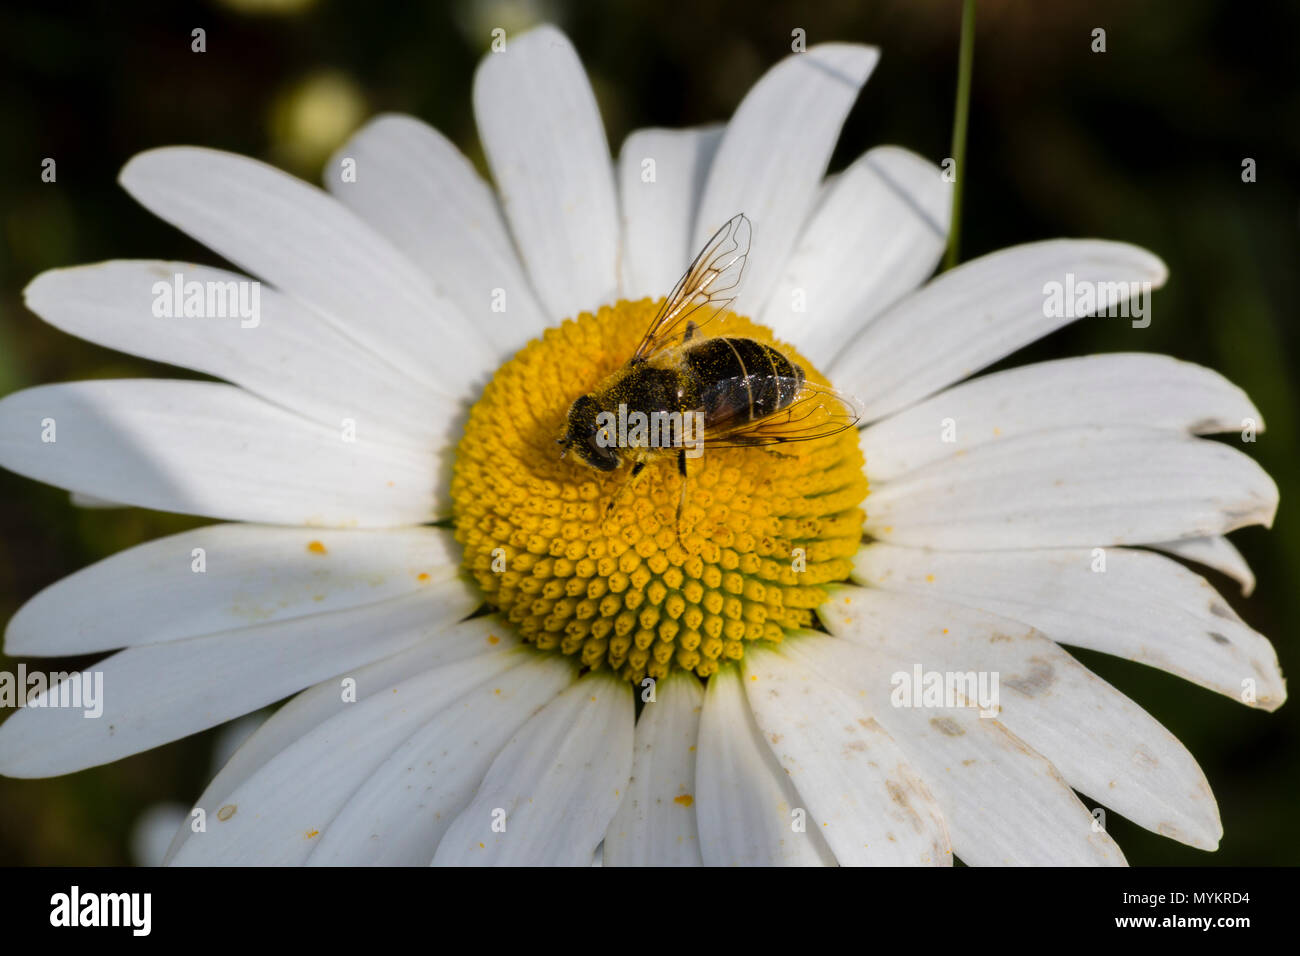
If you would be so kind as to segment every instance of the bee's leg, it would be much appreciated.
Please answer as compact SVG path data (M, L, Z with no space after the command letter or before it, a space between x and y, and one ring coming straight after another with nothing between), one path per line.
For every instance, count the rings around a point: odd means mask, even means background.
M683 344L688 343L696 334L698 327L696 323L692 320L688 320L686 327L683 334Z
M627 490L632 487L647 465L645 460L640 460L633 464L629 477L610 500L607 504L605 511L605 517L607 518L613 510L618 500L623 494Z
M681 531L682 516L686 499L687 489L687 464L686 451L683 447L678 454L678 469L681 479L681 489L676 516L677 542L684 547Z

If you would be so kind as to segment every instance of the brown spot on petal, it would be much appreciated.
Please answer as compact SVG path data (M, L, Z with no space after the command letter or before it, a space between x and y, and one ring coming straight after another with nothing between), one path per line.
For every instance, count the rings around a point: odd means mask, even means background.
M1133 762L1146 769L1153 769L1159 766L1159 760L1142 745L1138 745L1134 750L1132 756Z
M964 735L965 731L955 720L949 717L935 717L930 720L930 725L943 734L950 736L959 736Z
M1001 679L1003 684L1027 697L1035 697L1046 693L1055 681L1054 670L1050 664L1038 658L1030 658L1030 669L1028 675L1011 677Z
M924 832L924 824L921 816L911 804L908 789L892 780L886 780L886 787L893 801L904 810L909 821L917 832Z

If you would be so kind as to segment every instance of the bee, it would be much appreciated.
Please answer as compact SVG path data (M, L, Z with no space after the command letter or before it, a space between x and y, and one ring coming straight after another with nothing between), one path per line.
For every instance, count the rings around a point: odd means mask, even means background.
M734 301L750 247L751 223L739 213L714 234L664 301L633 355L617 370L571 404L560 443L563 457L570 449L583 465L608 473L631 461L630 486L651 462L675 455L682 484L677 523L686 498L687 459L709 448L766 446L825 438L855 426L860 418L854 398L808 381L804 369L774 345L739 336L702 337L701 331ZM660 424L663 428L633 429L631 440L623 424L628 420Z

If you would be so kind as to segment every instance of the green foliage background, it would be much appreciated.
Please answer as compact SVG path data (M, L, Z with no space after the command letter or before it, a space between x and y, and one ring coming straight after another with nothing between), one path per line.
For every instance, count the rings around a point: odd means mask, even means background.
M470 105L470 79L494 25L514 29L548 18L567 29L593 77L613 151L635 127L722 121L761 72L789 51L793 28L806 29L809 43L838 40L876 43L884 56L846 125L832 168L841 168L872 144L900 143L937 161L949 153L960 10L958 0L827 0L818 3L632 0L619 3L365 3L251 0L186 4L158 3L6 6L0 14L0 229L0 394L47 381L183 373L84 343L47 327L22 306L21 288L45 268L117 258L218 259L137 206L114 182L122 163L139 150L164 144L199 144L263 157L318 183L321 144L304 143L291 120L302 81L327 69L360 96L366 116L386 109L413 113L442 129L482 166ZM1245 601L1227 580L1211 577L1246 620L1275 641L1285 671L1298 672L1300 459L1295 447L1300 153L1300 92L1295 63L1300 7L1193 0L1029 3L980 0L962 246L963 259L1027 240L1091 235L1135 242L1163 256L1172 273L1146 330L1121 320L1084 320L1012 357L1008 364L1089 352L1136 350L1168 353L1217 368L1246 389L1264 413L1269 429L1250 450L1277 479L1283 499L1275 529L1247 529L1232 536L1259 574L1258 591ZM1133 864L1295 864L1299 858L1300 709L1294 703L1269 716L1139 665L1080 651L1083 661L1152 711L1199 759L1217 794L1226 833L1218 854L1191 850L1110 816L1111 829ZM189 804L206 783L213 734L208 732L111 765L52 780L0 780L0 864L104 864L129 862L128 831L144 807L166 799ZM0 471L0 622L39 589L105 555L205 521L138 510L77 510L60 491ZM189 52L192 28L207 29L207 53ZM39 181L44 157L57 158L57 184ZM1091 53L1091 30L1107 31L1107 53ZM1244 157L1258 161L1258 182L1241 182Z

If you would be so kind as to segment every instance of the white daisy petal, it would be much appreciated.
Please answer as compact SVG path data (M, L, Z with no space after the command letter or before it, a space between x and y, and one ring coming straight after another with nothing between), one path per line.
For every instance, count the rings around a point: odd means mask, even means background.
M325 828L318 845L307 860L310 865L427 865L433 858L438 843L455 818L468 804L491 764L521 725L573 682L576 673L570 662L556 655L539 654L531 649L520 649L524 663L477 687L438 713L365 774L365 778L335 818Z
M984 376L951 388L863 430L861 438L872 481L887 481L916 468L1001 438L1009 438L1030 432L1088 425L1132 425L1164 428L1198 434L1240 430L1248 418L1262 428L1261 415L1242 390L1214 371L1164 355L1132 353L1095 355L1034 364Z
M824 192L785 265L784 272L758 320L821 366L827 365L852 336L901 296L914 290L932 273L942 254L949 226L952 188L933 164L911 152L892 146L870 150L841 174Z
M958 673L982 672L999 675L1000 720L1008 730L1055 765L1071 786L1146 828L1201 849L1215 849L1222 832L1217 806L1204 775L1184 746L1148 713L1081 665L1049 638L1022 623L933 598L872 589L839 588L818 613L832 634L852 640L890 659L892 668L908 673L918 664L925 672Z
M474 79L473 103L480 136L512 231L533 284L552 321L590 311L614 299L618 286L619 229L617 200L608 146L595 98L580 61L568 39L553 27L543 26L509 40L505 51L485 56Z
M700 724L696 774L698 831L703 860L707 866L783 865L804 866L835 865L835 859L816 825L797 831L793 811L803 806L800 796L764 740L754 720L737 667L724 667L710 677L706 689Z
M789 56L765 73L744 97L727 126L712 165L695 222L692 249L699 250L723 224L740 212L753 222L753 240L741 288L732 309L743 315L758 315L776 282L814 203L843 122L880 56L876 47L828 42Z
M606 671L595 671L577 682L528 720L496 758L471 802L456 818L438 846L433 865L546 865L588 866L626 790L632 763L634 707L630 686Z
M122 551L56 582L23 605L7 625L5 651L12 656L53 656L77 654L180 639L346 609L402 596L456 578L459 561L450 531L425 527L372 531L336 531L226 523L195 529Z
M511 354L549 324L525 276L494 194L455 145L435 129L413 117L391 114L374 118L337 151L325 167L326 187L430 275L474 327L484 331L503 356ZM344 180L344 160L354 161L355 179ZM504 308L495 308L501 295Z
M527 659L517 651L487 653L406 677L387 692L354 704L279 752L228 795L222 807L204 808L210 821L207 830L185 841L169 861L174 865L299 865L306 860L350 797L402 742L434 716L486 682L495 684Z
M622 297L633 300L648 296L655 299L666 296L680 279L696 250L690 249L695 214L708 172L722 135L722 125L686 129L644 129L633 132L624 141L619 158L619 180L623 236Z
M702 864L694 807L698 729L704 694L699 681L690 674L677 669L657 685L655 701L647 703L636 725L634 763L626 795L605 836L603 864L613 866L682 866Z
M912 769L898 745L862 703L820 677L793 655L760 645L748 647L743 662L744 684L757 726L799 794L809 828L820 831L840 865L952 865L952 853L942 812L922 779Z
M1132 549L1056 549L975 553L930 551L875 544L862 548L855 560L854 579L864 584L943 599L1010 618L1036 628L1055 641L1112 654L1155 667L1262 709L1275 710L1285 700L1286 691L1274 649L1267 638L1248 627L1204 579L1164 556ZM1255 697L1243 699L1244 682L1248 681Z
M434 390L402 374L327 323L309 307L271 289L260 289L257 325L241 328L241 318L186 317L158 318L152 312L156 283L171 287L177 274L186 282L226 284L247 281L237 273L179 262L153 261L111 261L93 265L46 271L25 288L25 304L49 323L66 332L113 349L210 374L229 381L312 420L339 429L344 419L354 419L359 430L375 437L427 447L444 440L446 419L454 416L457 405Z
M1075 283L1095 283L1104 311L1109 304L1128 299L1128 284L1122 292L1109 283L1150 283L1151 288L1162 286L1167 274L1164 264L1149 252L1126 244L1096 240L1054 240L1013 247L967 262L944 274L890 308L841 349L826 373L837 386L855 395L865 404L865 421L876 421L968 376L1074 320L1070 309L1050 316L1045 286L1051 282L1063 283L1073 274ZM1136 321L1116 317L1098 321Z
M496 616L485 616L448 627L406 649L311 686L289 700L260 725L221 768L194 805L214 813L227 804L229 795L271 760L320 725L369 698L391 694L393 687L412 675L445 666L476 655L502 649L503 642L514 644L511 628ZM169 850L169 859L192 834L188 828L178 833Z
M996 720L981 718L975 707L934 708L893 706L890 700L894 672L887 661L850 642L808 632L781 645L785 654L811 664L823 678L860 700L874 713L934 794L951 834L954 852L968 865L1029 866L1123 865L1125 860L1118 846L1096 822L1053 765L1022 742Z
M1193 538L1155 543L1148 546L1218 571L1240 584L1243 597L1249 597L1254 591L1256 580L1252 569L1238 550L1227 538L1220 535L1201 538Z
M330 195L267 165L245 157L197 147L174 147L148 151L133 158L120 173L120 182L142 205L231 261L319 312L323 321L333 322L349 337L415 379L453 398L469 392L495 365L494 351L435 285L383 236Z
M471 611L479 598L453 577L421 592L381 603L189 639L129 648L96 664L88 674L102 673L102 717L86 719L81 708L28 705L0 726L0 772L17 777L52 776L103 764L212 727L281 699L305 687L392 654L438 633Z
M33 387L0 399L0 465L25 476L74 491L157 510L273 524L374 527L426 523L436 516L435 488L440 476L434 454L370 439L359 428L350 442L343 430L309 422L233 386L203 382L133 379L87 381Z
M1132 544L1220 534L1251 524L1271 526L1278 502L1277 485L1255 461L1233 447L1164 430L1129 426L1065 427L976 446L967 453L944 459L873 487L866 529L872 536L892 543L956 550L976 550Z

